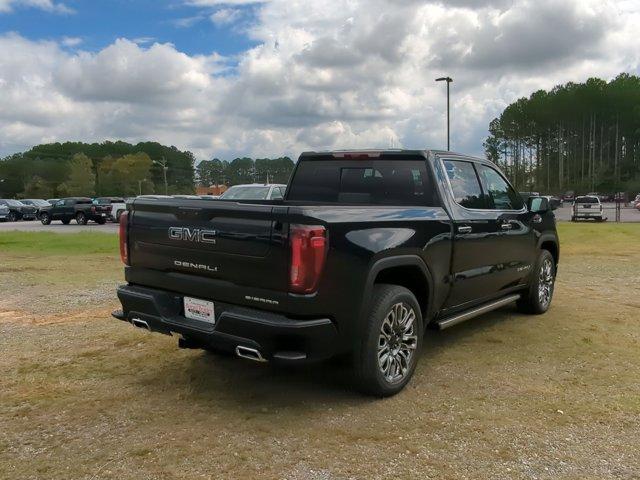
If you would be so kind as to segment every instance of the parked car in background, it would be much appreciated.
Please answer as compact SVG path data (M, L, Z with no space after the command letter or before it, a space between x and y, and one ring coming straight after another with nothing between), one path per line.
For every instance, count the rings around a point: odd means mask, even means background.
M562 202L573 202L575 199L575 192L573 191L566 191L561 197Z
M588 195L584 196L577 196L574 202L571 220L576 221L582 219L593 219L596 221L604 221L608 218L604 217L603 207L599 197L595 195Z
M206 200L215 200L219 199L220 196L218 195L199 195L200 198Z
M631 206L640 210L640 194L638 194L635 198L635 199L631 201Z
M80 225L86 225L89 221L93 221L99 224L104 224L111 213L111 205L96 205L91 198L81 197L72 197L70 198L61 199L53 205L41 211L40 215L40 219L43 225L48 225L53 221L59 220L65 225L74 220Z
M5 205L0 205L0 221L7 221L10 211L9 209L10 208Z
M23 204L23 203L17 200L11 199L0 199L0 205L4 205L9 208L9 213L7 217L7 221L13 222L19 220L36 220L36 208L32 206Z
M108 219L112 221L118 221L120 216L122 212L126 211L126 203L124 198L120 197L99 197L94 199L94 203L97 205L111 205L111 213Z
M280 184L247 184L241 185L232 186L219 197L220 200L274 200L283 199L286 189L286 185Z
M51 206L51 205L48 201L41 199L22 199L21 202L27 205L30 205L36 208L36 218L39 218L40 212L43 208L47 208Z

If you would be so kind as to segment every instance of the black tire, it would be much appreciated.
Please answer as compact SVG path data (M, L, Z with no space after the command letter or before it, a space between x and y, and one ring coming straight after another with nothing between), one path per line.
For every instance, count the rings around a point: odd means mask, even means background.
M61 220L64 225L69 225L71 221L72 220L67 218L62 220Z
M43 225L50 225L51 221L51 218L49 214L45 212L42 212L40 216L40 220Z
M7 217L7 221L12 222L14 222L18 220L17 215L15 212L9 212L8 216Z
M82 212L78 212L76 215L76 221L78 225L85 225L87 224L87 220L86 215Z
M517 303L517 307L521 312L533 314L542 314L546 312L550 306L553 296L555 284L556 268L554 258L548 250L541 250L532 273L531 283L528 290L524 295ZM540 286L544 283L544 286Z
M119 222L120 218L121 214L122 216L123 210L118 210L116 213L115 220L113 221L118 222Z
M102 218L99 218L95 221L100 225L104 225L106 223L106 219Z
M397 285L377 284L374 288L368 317L365 321L363 330L354 351L354 371L358 387L363 393L381 397L391 396L402 390L410 380L415 370L419 358L424 332L420 307L413 293L405 288ZM394 323L394 318L398 317L398 311L401 318L413 318L411 330L405 330L402 336L402 328L408 328L408 321ZM384 335L383 329L390 335Z

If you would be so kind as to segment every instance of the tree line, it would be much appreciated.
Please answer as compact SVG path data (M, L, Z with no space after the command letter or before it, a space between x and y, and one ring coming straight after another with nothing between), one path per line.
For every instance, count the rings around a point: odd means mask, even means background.
M25 152L10 155L0 160L0 196L18 198L56 198L68 196L134 196L140 194L165 194L164 172L163 165L167 165L167 190L169 194L194 192L194 157L191 152L178 150L175 146L168 147L155 142L142 142L135 145L119 141L90 144L79 142L57 143L38 145Z
M484 143L485 151L489 159L501 167L519 190L561 193L570 190L582 193L595 192L640 191L640 77L624 73L609 82L596 78L590 78L584 83L569 83L557 86L550 91L540 90L507 106L500 116L491 121L489 129L490 134Z
M229 161L216 158L202 161L196 166L196 179L201 186L222 185L231 185L251 183L279 183L286 184L294 167L293 161L288 157L282 157L273 159L265 158L254 159L243 157Z
M102 143L65 142L38 145L25 152L10 155L0 160L0 198L59 198L69 196L132 196L143 194L193 194L197 183L204 186L217 185L231 185L257 182L286 183L295 164L287 157L271 159L267 158L253 159L245 157L229 161L216 158L202 161L197 166L193 153L153 142L142 142L135 145L120 141L114 142L107 141Z

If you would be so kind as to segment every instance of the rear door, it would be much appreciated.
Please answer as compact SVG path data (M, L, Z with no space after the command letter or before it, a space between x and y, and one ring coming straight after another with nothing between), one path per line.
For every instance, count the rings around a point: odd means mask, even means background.
M527 225L527 212L521 197L508 184L496 170L474 161L455 158L443 160L442 164L446 174L450 207L454 224L454 240L451 270L452 285L446 308L466 307L500 295L510 288L520 284L527 275L533 249L533 233ZM503 195L512 203L506 204Z
M131 266L225 280L234 284L266 289L286 291L288 287L288 253L285 234L286 230L285 219L287 207L275 207L270 204L256 204L229 202L213 202L205 200L153 199L137 199L134 203L130 232Z

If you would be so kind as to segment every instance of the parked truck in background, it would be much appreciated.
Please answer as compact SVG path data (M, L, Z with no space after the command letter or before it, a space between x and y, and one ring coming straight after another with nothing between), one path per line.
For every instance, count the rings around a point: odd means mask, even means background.
M107 219L111 214L111 205L95 205L91 198L81 197L71 197L58 200L57 202L49 207L43 207L40 212L40 219L43 225L48 225L53 221L59 220L66 225L74 219L78 225L86 225L89 221L93 221L99 224L105 224Z
M248 201L224 200L185 200L147 197L134 200L120 222L120 247L127 283L117 290L122 309L113 313L114 317L150 331L179 336L179 346L229 352L258 362L291 363L313 361L350 354L357 384L363 391L380 397L395 394L408 383L419 359L425 328L443 329L513 302L524 312L542 314L550 307L560 252L554 216L545 197L531 197L525 202L492 162L445 151L367 151L363 152L310 152L301 155L282 200Z

